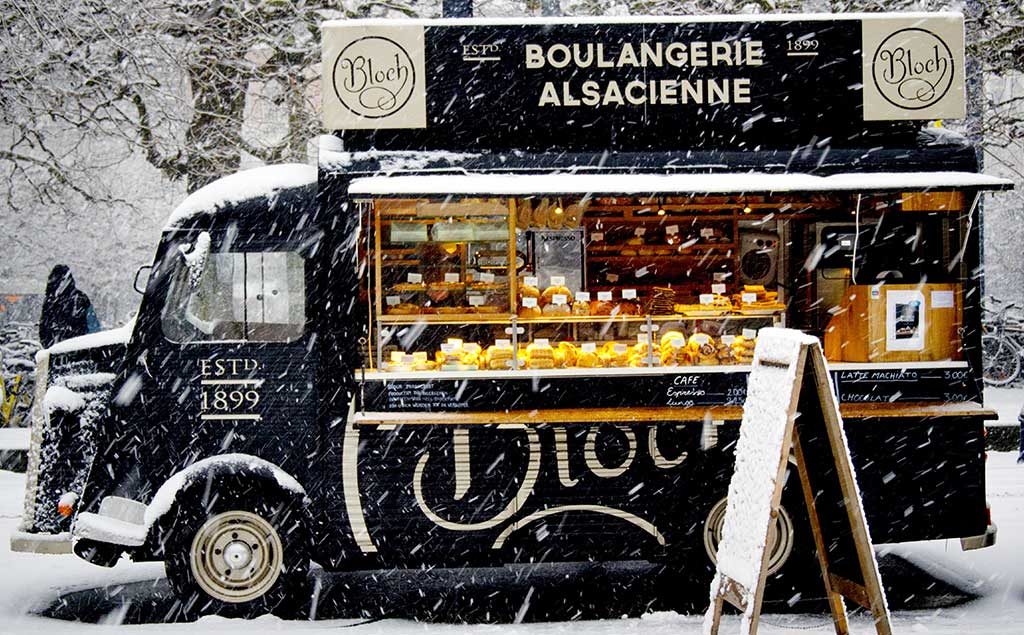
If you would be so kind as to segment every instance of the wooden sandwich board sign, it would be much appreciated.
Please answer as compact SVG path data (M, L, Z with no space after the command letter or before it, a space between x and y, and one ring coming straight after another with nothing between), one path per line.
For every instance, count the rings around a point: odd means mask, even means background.
M878 635L891 634L890 619L837 404L820 344L816 338L791 329L767 328L759 331L737 447L715 577L711 586L711 604L705 616L705 633L718 634L724 601L743 611L741 634L756 635L769 559L770 532L779 509L786 471L793 451L836 633L848 634L844 596L871 610Z

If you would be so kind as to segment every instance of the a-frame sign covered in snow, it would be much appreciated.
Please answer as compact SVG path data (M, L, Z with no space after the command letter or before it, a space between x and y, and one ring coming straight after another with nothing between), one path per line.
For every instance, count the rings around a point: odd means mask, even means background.
M718 633L723 605L726 601L743 611L741 633L756 634L767 573L771 527L777 515L791 452L795 458L826 591L838 634L848 633L844 596L871 610L879 635L891 634L888 611L837 404L818 339L796 331L769 327L759 332L736 453L736 463L728 491L728 502L715 577L711 589L711 604L705 617L705 632Z

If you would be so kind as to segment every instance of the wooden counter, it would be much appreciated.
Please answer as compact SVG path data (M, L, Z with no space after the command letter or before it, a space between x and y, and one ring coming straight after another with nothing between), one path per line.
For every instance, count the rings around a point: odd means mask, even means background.
M354 425L513 425L584 424L596 422L619 423L714 421L739 421L742 417L743 409L740 405L684 408L672 407L521 410L490 412L367 412L354 414ZM953 417L980 417L987 420L996 418L996 412L973 402L934 404L933 403L897 403L840 404L841 415L847 419Z

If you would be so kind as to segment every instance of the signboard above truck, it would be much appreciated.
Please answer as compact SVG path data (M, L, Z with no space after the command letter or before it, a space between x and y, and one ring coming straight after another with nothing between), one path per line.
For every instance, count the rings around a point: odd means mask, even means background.
M963 18L958 14L878 14L864 15L642 18L624 22L582 18L521 22L507 20L333 21L323 26L323 117L325 128L342 132L349 148L406 149L618 149L622 150L727 149L746 151L834 139L852 147L875 146L882 135L913 135L919 126L914 121L965 116Z

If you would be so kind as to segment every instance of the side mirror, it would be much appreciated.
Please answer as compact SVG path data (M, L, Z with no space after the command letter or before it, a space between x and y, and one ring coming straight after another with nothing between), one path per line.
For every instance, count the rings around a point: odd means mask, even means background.
M133 283L134 290L140 294L144 294L146 289L152 268L152 265L145 265L138 268L135 275Z

